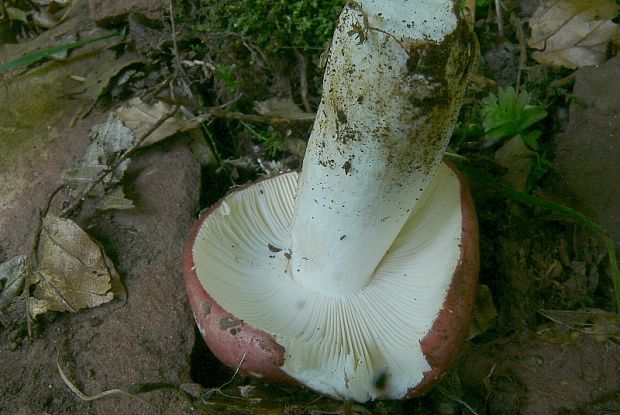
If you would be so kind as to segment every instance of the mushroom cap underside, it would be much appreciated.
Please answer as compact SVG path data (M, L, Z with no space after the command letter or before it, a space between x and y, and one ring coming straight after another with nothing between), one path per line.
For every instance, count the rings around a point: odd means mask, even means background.
M290 257L291 229L297 185L297 172L289 172L259 181L233 191L201 215L192 232L184 253L184 270L188 295L199 329L212 352L225 364L246 374L271 382L298 383L337 398L364 401L377 398L400 399L423 394L434 384L454 360L468 333L478 271L478 231L473 202L463 179L452 166L442 163L401 231L377 268L368 286L353 294L328 296L308 290L291 280Z

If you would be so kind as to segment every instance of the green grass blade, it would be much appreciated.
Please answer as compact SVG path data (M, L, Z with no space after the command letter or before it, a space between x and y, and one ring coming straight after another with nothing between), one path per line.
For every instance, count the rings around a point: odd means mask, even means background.
M44 50L34 52L12 61L0 65L0 73L31 63L50 56L61 51L69 50L90 44L96 42L118 36L122 34L122 32L116 32L92 38L84 39L74 42L62 45L55 46Z

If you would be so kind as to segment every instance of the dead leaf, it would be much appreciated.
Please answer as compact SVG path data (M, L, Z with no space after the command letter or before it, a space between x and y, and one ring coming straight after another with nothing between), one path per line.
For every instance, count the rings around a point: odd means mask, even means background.
M84 81L75 85L75 88L68 93L90 101L94 101L99 98L102 94L109 86L112 80L123 71L128 69L132 66L146 63L145 59L137 55L130 52L125 52L118 58L117 52L112 50L107 49L98 53L100 64L87 74Z
M6 9L5 10L8 16L9 20L14 21L20 21L25 24L28 24L27 13L24 11L20 9L13 7L6 7Z
M113 165L123 153L134 145L135 138L131 130L124 126L119 119L111 115L106 122L93 127L93 139L89 145L82 159L75 168L65 172L64 177L65 184L71 189L71 198L81 197L99 176ZM116 190L131 160L127 158L120 163L113 171L109 173L90 191L89 196L97 198L95 204L109 209L113 207L117 209L134 207L132 202L124 197L122 190Z
M489 287L483 284L478 284L474 308L472 313L472 317L470 325L469 338L470 339L484 333L495 325L498 316Z
M592 335L598 341L604 341L610 339L620 343L620 315L599 309L585 308L576 311L560 310L540 310L539 312L548 319L558 324L579 332Z
M141 148L154 144L180 132L186 132L191 138L190 147L197 159L203 166L207 166L214 162L216 158L207 142L201 130L198 128L199 124L186 120L180 113L176 113L169 117L156 129L150 133L148 137L141 142L139 146ZM144 103L139 97L130 100L128 104L122 107L117 110L117 116L123 123L127 127L132 130L137 140L144 137L159 120L170 115L172 111L172 107L163 101L157 101L151 104Z
M261 115L294 120L314 120L316 114L306 112L302 110L290 99L273 97L263 101L253 103L255 111Z
M131 209L135 208L135 205L132 200L126 198L123 191L122 187L116 187L110 192L104 195L96 202L95 207L100 210L110 210L114 209L118 210Z
M117 115L124 125L132 131L135 137L139 139L145 135L158 121L172 112L172 107L166 103L158 101L152 104L145 103L139 98L133 98L124 106L117 110ZM186 125L179 115L167 119L144 140L139 147L145 147L151 145L175 134L182 130Z
M118 274L100 246L95 242L73 221L52 216L44 217L37 255L37 264L30 281L34 288L32 296L28 301L30 314L33 318L50 310L76 312L81 309L94 307L111 301L115 295L123 296L124 291Z
M575 68L583 66L594 65L604 62L609 41L620 45L620 28L612 21L618 14L619 6L612 0L557 0L555 1L545 1L536 11L530 20L531 36L528 45L543 52L535 52L531 55L536 61L545 64Z
M0 264L0 291L0 309L7 304L21 292L25 280L26 262L26 255L20 255Z
M495 160L503 167L508 168L508 173L503 177L507 184L519 191L525 191L528 176L536 157L536 153L525 146L521 136L515 136L505 142L497 151L494 156Z

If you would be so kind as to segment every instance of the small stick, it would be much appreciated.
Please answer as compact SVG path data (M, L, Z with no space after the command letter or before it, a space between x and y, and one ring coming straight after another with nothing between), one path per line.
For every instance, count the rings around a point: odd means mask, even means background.
M28 337L30 341L33 339L32 330L32 324L29 307L29 299L30 277L35 266L36 258L42 227L43 216L40 210L37 216L37 226L34 239L31 248L30 253L27 259L23 292L24 297Z
M303 55L295 48L293 50L297 59L298 63L299 70L300 76L300 92L301 96L304 106L305 111L309 113L312 112L308 97L308 92L307 69L305 59Z
M520 55L519 58L518 71L516 80L515 84L516 84L515 90L517 95L519 94L521 80L523 69L526 63L527 55L525 44L525 35L523 29L523 24L521 20L517 18L512 19L516 29L517 39L518 37Z
M247 353L244 353L237 366L230 380L218 387L207 390L202 396L201 398L204 403L215 393L217 393L225 397L230 398L234 398L239 399L243 397L232 396L224 393L222 389L231 383L239 372L242 365L246 357Z
M64 343L64 339L59 346L57 350L56 363L57 368L62 379L68 388L83 401L92 401L97 400L106 396L116 394L120 394L141 400L149 406L153 406L151 403L142 398L138 396L117 388L103 391L99 393L92 395L86 395L75 386L68 378L63 371L60 365L60 349Z
M465 19L469 25L471 30L472 29L474 28L475 22L476 16L475 18L476 8L476 0L465 0L465 4L464 8L465 12Z
M173 51L175 58L176 66L175 70L184 73L184 70L181 61L178 49L176 35L176 29L174 16L174 12L172 0L169 0L169 8L171 28L171 34L173 47Z
M307 122L309 123L314 121L314 117L305 119L296 119L273 116L267 116L243 113L223 110L216 107L207 108L204 113L189 120L184 130L192 129L202 123L210 120L216 118L249 122L261 124L282 124L303 122Z
M501 7L501 0L495 0L496 17L498 26L498 33L499 37L503 38L504 36L503 14Z
M440 386L436 389L441 393L448 398L458 403L463 406L473 414L478 415L478 414L471 406L461 399L447 391L447 390Z

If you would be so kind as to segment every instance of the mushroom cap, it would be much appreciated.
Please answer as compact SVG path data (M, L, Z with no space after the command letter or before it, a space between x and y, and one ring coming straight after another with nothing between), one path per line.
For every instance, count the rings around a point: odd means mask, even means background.
M244 373L274 383L301 384L336 398L361 401L380 398L399 399L422 395L432 387L453 362L468 333L478 274L478 230L473 201L462 176L449 164L443 162L413 210L409 219L375 271L375 275L367 287L351 295L326 296L297 285L290 277L290 237L294 203L297 187L297 172L287 172L234 190L202 214L192 231L184 252L183 267L187 292L197 325L209 348L223 363Z

